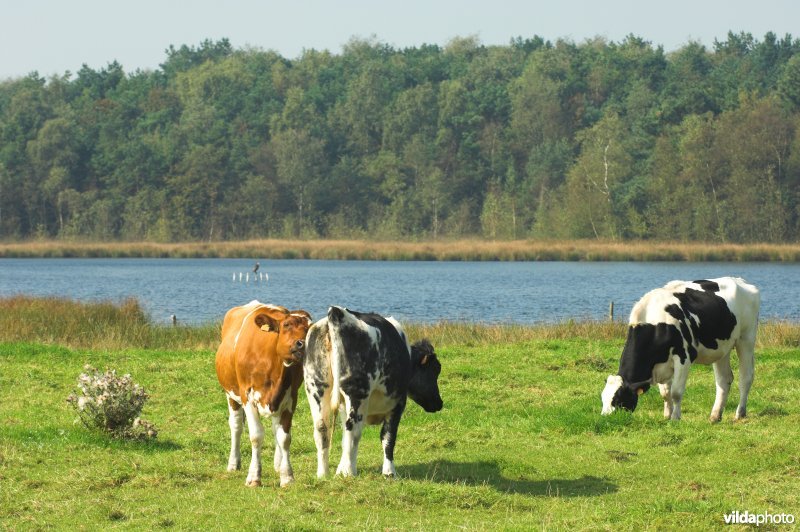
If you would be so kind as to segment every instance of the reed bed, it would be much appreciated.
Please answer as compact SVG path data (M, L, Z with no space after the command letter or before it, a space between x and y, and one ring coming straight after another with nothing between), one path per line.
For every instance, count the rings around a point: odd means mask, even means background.
M107 302L81 302L60 298L39 298L24 296L0 298L0 342L30 342L84 349L174 349L215 350L219 342L221 322L198 326L169 326L152 323L136 299L130 299L118 304ZM569 320L560 323L527 325L515 324L491 324L456 322L441 322L430 324L407 324L406 328L411 340L427 337L437 346L488 346L532 341L576 339L624 342L626 325L619 321L577 321ZM769 321L759 324L758 347L800 347L800 323L781 321Z
M548 240L522 240L506 241L464 240L413 242L350 240L287 240L265 239L230 242L173 243L131 242L87 242L41 241L0 243L0 258L255 258L278 259L467 261L685 261L689 262L728 261L744 262L755 261L800 262L800 244L735 244L633 241L625 242L587 240L562 241Z
M96 349L152 348L167 349L214 349L219 341L219 324L193 327L179 326L164 326L153 324L136 299L129 299L119 304L108 302L79 302L63 298L16 296L0 299L0 342L34 342L73 348Z

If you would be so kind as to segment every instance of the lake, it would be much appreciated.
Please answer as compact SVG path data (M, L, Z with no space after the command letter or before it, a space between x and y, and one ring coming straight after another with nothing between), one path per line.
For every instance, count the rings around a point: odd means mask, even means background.
M261 272L267 272L269 281L252 281L254 260L232 259L0 259L0 296L23 294L38 296L58 296L81 300L103 300L120 301L130 296L138 299L156 323L168 323L173 313L181 323L196 324L220 321L228 308L254 300L308 310L315 319L322 316L332 303L356 310L374 311L412 322L467 321L490 323L548 323L574 319L606 319L610 302L614 302L616 319L625 321L632 306L644 293L673 279L691 280L729 275L742 277L760 288L762 296L761 318L800 321L800 264L775 263L505 262L412 262L261 260ZM246 273L250 273L250 282L243 281Z

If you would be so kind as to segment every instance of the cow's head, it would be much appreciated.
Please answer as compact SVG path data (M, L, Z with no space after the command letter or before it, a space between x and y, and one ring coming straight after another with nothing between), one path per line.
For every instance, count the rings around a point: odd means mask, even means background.
M437 412L443 408L443 402L439 391L437 379L441 371L441 365L434 351L433 347L426 338L411 345L411 359L413 367L413 374L409 383L408 392L409 397L428 412Z
M257 313L254 318L255 324L263 331L277 334L276 352L283 364L287 367L301 361L305 355L305 339L312 320L310 314L303 310L288 310L280 308L264 308Z
M639 395L649 390L650 384L646 382L638 383L628 383L619 375L609 375L606 382L606 385L601 395L602 405L601 415L609 415L619 408L633 412L637 406Z

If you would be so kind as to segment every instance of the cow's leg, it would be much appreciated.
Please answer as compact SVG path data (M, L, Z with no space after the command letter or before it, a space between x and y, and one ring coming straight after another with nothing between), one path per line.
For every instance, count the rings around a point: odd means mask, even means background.
M280 484L282 488L294 481L293 472L291 465L289 452L291 441L291 429L292 413L285 411L279 416L272 416L273 430L276 440L275 463L275 469L280 475Z
M280 466L282 462L282 456L283 452L282 447L279 441L278 432L278 428L280 424L280 418L273 415L269 417L271 417L272 430L273 436L275 440L275 449L273 463L274 470L279 473L280 469Z
M754 377L754 362L755 332L742 337L736 343L736 347L739 363L739 387L740 399L735 416L736 420L746 417L746 409L748 396Z
M239 470L241 467L241 452L240 448L241 434L243 430L244 410L240 405L228 397L229 419L229 425L231 433L231 449L227 469L229 471Z
M310 379L307 379L305 385L306 393L311 413L314 429L314 438L317 450L317 477L320 478L327 476L329 469L329 453L332 430L330 407L330 387L323 388L319 387Z
M382 471L383 475L387 477L394 477L396 474L394 463L394 449L396 441L400 419L404 409L405 404L400 402L384 420L380 434L384 452L384 459Z
M351 402L350 397L343 393L344 399L343 430L342 443L342 454L340 462L337 468L337 475L348 476L357 476L357 471L356 465L357 459L358 447L363 429L366 410L366 401L361 401Z
M716 385L716 395L715 402L710 415L709 420L713 423L721 420L724 409L729 393L731 384L733 380L733 374L730 363L730 352L725 356L713 363Z
M664 417L668 420L671 416L673 411L673 404L671 394L671 389L670 382L665 383L658 383L659 391L661 396L664 401Z
M681 416L681 402L686 386L689 370L691 364L687 357L685 363L682 363L677 359L674 365L674 371L670 388L670 393L672 400L673 408L670 420L680 420Z
M246 481L246 485L250 487L261 486L261 454L265 433L256 404L250 400L244 408L247 420L252 451L252 457Z

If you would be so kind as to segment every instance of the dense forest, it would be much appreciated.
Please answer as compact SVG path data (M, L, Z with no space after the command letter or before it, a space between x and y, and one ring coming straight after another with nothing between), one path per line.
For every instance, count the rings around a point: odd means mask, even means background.
M351 40L338 54L310 49L292 61L270 51L234 48L227 39L169 48L158 70L127 72L116 61L97 71L88 67L46 79L37 73L0 82L0 240L39 238L174 241L283 237L302 238L436 239L481 236L489 239L560 238L640 239L725 242L798 241L800 209L800 41L767 33L761 41L746 33L730 33L710 49L693 41L672 52L632 35L617 44L599 38L578 44L535 37L514 39L506 46L484 46L475 37L457 38L447 44L398 49L375 40Z

